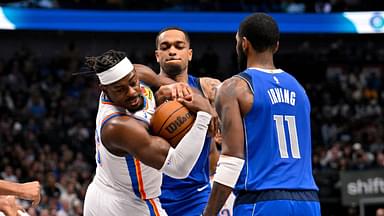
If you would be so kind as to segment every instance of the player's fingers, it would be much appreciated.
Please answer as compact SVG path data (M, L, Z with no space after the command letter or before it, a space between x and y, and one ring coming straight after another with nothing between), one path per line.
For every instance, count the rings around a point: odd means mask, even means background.
M172 99L178 98L177 97L177 89L173 88L171 90L171 95Z
M183 91L184 87L179 87L181 88L177 88L177 97L184 97L184 95Z
M192 95L188 95L182 98L177 98L177 101L183 104L184 105L185 105L189 103L191 103L192 99Z
M191 95L192 94L192 90L188 85L187 87L183 89L183 92L184 96Z
M41 198L40 193L37 198L33 200L32 205L33 207L37 207L37 206L40 202Z
M32 207L37 207L40 201L40 196L39 198L32 201Z
M176 99L177 101L181 103L185 103L185 101L186 101L184 97L180 97Z
M190 95L187 95L183 97L184 100L191 101L193 97L192 97L191 93Z

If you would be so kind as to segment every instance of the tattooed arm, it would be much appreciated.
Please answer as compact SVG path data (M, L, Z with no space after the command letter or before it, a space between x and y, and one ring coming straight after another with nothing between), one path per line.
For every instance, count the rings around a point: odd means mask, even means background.
M217 136L219 129L219 119L217 114L216 111L212 114L211 124L210 122L208 134L212 136L212 142L210 148L209 158L210 164L210 175L212 175L215 171L216 165L219 158L219 152L216 145L215 138ZM214 103L216 95L218 88L221 84L221 82L217 79L210 78L206 77L202 77L201 79L200 77L200 84L202 88L204 96L209 99L208 100L214 108Z
M216 93L218 88L221 83L218 79L215 79L206 77L202 77L201 79L200 77L200 84L202 88L204 96L208 98L212 105L213 104L216 96Z
M220 119L222 124L222 155L244 159L244 130L242 122L242 118L250 109L253 103L253 96L246 83L246 82L239 78L234 77L225 81L218 91L215 104ZM233 188L224 185L214 181L210 197L204 215L217 215L231 193Z

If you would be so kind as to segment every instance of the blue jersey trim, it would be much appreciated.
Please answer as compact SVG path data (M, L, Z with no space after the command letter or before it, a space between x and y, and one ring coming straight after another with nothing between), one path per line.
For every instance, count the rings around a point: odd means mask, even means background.
M244 186L245 190L247 190L248 174L249 168L248 149L247 132L246 126L245 119L243 119L243 125L244 135L245 151L245 157L246 161L245 165L246 170L246 174Z
M191 86L196 88L201 92L203 93L204 92L201 85L200 80L200 78L192 76L193 75L189 75L188 78L188 82L190 86L191 84Z
M136 169L134 160L132 156L127 156L125 157L128 169L129 174L131 179L132 185L134 192L137 197L141 198L141 195L139 189L139 185L136 173Z
M150 216L157 216L155 211L150 201L151 200L145 200L146 203L148 207L150 214Z
M252 77L248 74L246 72L242 72L234 76L242 79L246 82L247 82L248 85L253 94L254 94L253 86Z

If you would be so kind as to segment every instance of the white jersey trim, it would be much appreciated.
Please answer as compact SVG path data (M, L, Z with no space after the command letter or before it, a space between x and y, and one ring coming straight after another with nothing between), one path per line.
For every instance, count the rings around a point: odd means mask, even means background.
M273 74L285 72L281 69L267 69L255 67L251 67L246 69L255 69L262 72Z

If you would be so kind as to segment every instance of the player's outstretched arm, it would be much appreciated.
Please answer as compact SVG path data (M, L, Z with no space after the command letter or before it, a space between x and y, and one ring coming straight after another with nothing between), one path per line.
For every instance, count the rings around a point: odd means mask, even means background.
M168 100L172 100L178 98L182 98L186 96L191 95L193 92L192 88L186 83L181 82L177 82L171 84L163 85L156 91L155 96L156 100L156 104L159 105L163 103Z
M139 78L139 79L151 87L155 88L156 89L160 88L161 85L165 85L175 83L175 81L171 79L166 77L160 76L156 73L149 67L141 64L133 64Z
M244 162L244 131L242 121L242 117L245 110L242 107L241 98L244 97L244 89L247 89L246 83L237 78L232 78L225 81L218 91L215 104L222 125L222 150L215 173L213 186L209 200L204 215L217 215L229 196L236 183L242 169Z
M37 181L30 182L24 183L17 183L0 180L0 195L12 195L22 199L28 200L32 200L32 205L35 206L40 202L40 189L41 187L39 182Z
M147 165L160 170L171 177L178 178L185 178L189 174L198 158L203 147L206 133L211 117L209 113L210 107L208 101L201 96L195 95L191 100L182 103L193 111L198 111L196 119L191 129L180 141L176 148L172 148L168 142L162 138L157 136L153 136L149 134L146 127L136 119L128 116L117 117L110 120L102 129L102 142L110 150L116 150L120 152L128 153Z

